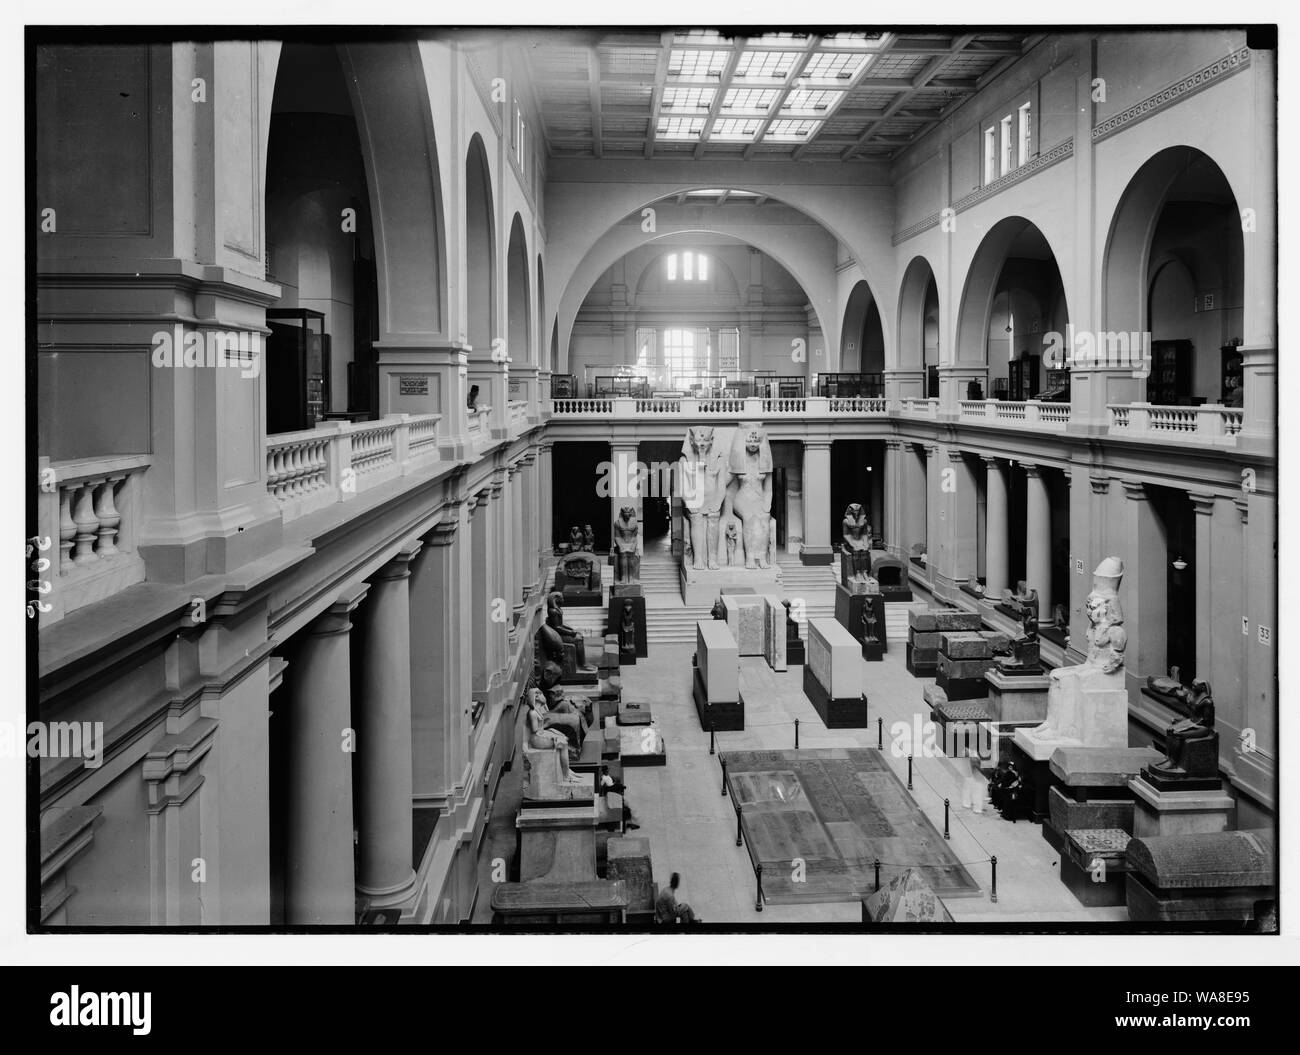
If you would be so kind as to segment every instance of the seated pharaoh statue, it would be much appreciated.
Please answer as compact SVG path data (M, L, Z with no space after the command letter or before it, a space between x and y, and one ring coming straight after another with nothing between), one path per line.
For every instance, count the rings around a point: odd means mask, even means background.
M1031 612L1037 617L1038 609L1038 593L1036 589L1028 588L1026 581L1020 580L1015 591L1004 589L1002 596L1002 604L1012 611L1015 616L1023 619L1025 614Z
M1124 677L1124 654L1128 639L1117 591L1124 571L1123 561L1109 556L1095 569L1092 589L1086 601L1086 612L1090 625L1088 632L1089 651L1081 664L1052 669L1049 679L1047 718L1044 722L1026 733L1029 740L1060 745L1098 747L1128 747L1128 705Z
M545 658L542 664L542 679L544 688L549 688L563 679L575 679L583 681L595 681L598 675L595 668L587 665L584 638L579 632L564 624L562 594L553 591L548 597L546 621L537 633L537 644Z
M852 503L847 507L842 521L841 564L842 581L846 584L851 580L864 581L871 576L871 562L870 527L864 507L858 503Z
M586 778L571 771L569 766L571 750L569 738L557 725L556 718L561 717L552 713L541 690L535 688L528 691L528 710L526 718L527 747L539 751L554 750L560 782L581 785L586 783Z
M1215 707L1210 688L1205 679L1197 677L1193 680L1190 692L1180 699L1181 706L1176 707L1184 716L1167 728L1164 740L1165 761L1144 768L1142 775L1151 784L1168 787L1193 781L1208 781L1218 785L1218 735L1215 729Z

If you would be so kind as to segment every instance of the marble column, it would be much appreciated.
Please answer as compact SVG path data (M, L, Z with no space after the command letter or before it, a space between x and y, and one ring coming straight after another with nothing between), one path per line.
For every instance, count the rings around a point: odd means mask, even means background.
M539 525L540 531L539 546L540 554L547 558L553 553L553 471L552 467L553 443L542 443L538 450L537 490L540 503L540 516Z
M355 918L352 763L350 617L370 588L362 583L342 589L335 602L306 628L290 674L285 915L288 924L354 924Z
M470 574L468 548L461 528L462 506L452 505L443 510L446 520L423 537L424 546L413 568L408 588L410 596L412 743L413 800L439 805L451 795L468 762L466 727L470 693L470 623L461 616L467 605L466 586Z
M472 555L469 564L470 603L464 609L469 615L471 646L471 696L486 699L489 679L492 672L491 618L495 608L491 568L491 539L489 506L491 489L487 486L466 500L466 508L468 513Z
M1126 569L1121 595L1128 641L1125 664L1130 678L1142 681L1149 674L1166 675L1168 666L1167 640L1168 555L1164 535L1142 481L1121 479L1124 497L1123 543L1115 548L1125 561Z
M1195 516L1195 564L1193 570L1195 578L1196 655L1194 669L1196 674L1207 678L1211 667L1211 651L1215 624L1212 596L1213 578L1211 574L1212 562L1212 520L1216 498L1213 494L1189 493Z
M804 542L801 554L801 560L804 565L828 564L833 561L833 549L831 543L831 442L804 442L803 477L803 500Z
M409 584L412 563L422 547L416 540L403 546L373 577L358 636L358 668L355 679L354 720L357 728L358 772L359 892L369 897L375 907L397 905L408 899L416 887L412 861L412 725Z
M503 469L493 481L488 509L491 528L491 540L489 548L485 550L484 557L490 566L493 582L491 595L493 608L488 624L491 637L489 683L496 683L500 672L507 666L510 649L508 636L511 625L513 586L513 563L507 551L510 524L506 494L506 475Z
M524 571L522 591L525 600L535 595L539 589L540 571L538 533L540 510L538 495L538 480L537 457L535 453L529 453L521 460L522 474L522 508Z
M987 466L986 487L986 525L985 592L987 597L995 600L1001 598L1002 591L1009 586L1009 564L1008 547L1009 537L1007 484L998 458L984 456L983 460Z
M1029 587L1038 591L1039 605L1038 618L1045 626L1051 617L1051 529L1050 500L1042 468L1033 463L1021 462L1026 475L1027 492L1026 503L1026 544L1025 551L1026 579Z
M886 549L895 554L899 552L900 533L898 527L899 504L897 490L897 481L899 444L894 440L888 438L885 442L883 507L880 513L881 523L877 529L883 537Z
M510 529L507 545L509 559L512 569L512 593L508 595L511 599L514 616L512 626L518 623L524 611L526 566L524 530L525 521L523 493L522 462L509 467L507 489L509 493L510 511L509 521Z
M921 447L923 463L925 468L925 536L927 560L926 573L928 579L933 582L937 556L940 545L939 513L943 509L942 492L942 473L938 456L939 448L936 444L926 444Z

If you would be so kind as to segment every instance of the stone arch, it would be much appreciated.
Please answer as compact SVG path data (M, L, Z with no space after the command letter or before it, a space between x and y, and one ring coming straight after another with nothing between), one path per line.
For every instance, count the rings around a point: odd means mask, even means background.
M931 264L925 256L918 255L910 261L904 273L899 295L896 356L893 366L898 369L922 370L926 363L926 347L938 348L938 335L942 332L937 282Z
M470 360L485 361L490 358L492 340L498 335L496 239L491 176L485 147L481 136L475 134L468 145L465 162L466 286L466 338L471 347Z
M853 286L846 304L840 337L840 367L844 372L882 373L885 368L885 355L883 331L879 305L866 279L861 279Z
M508 354L511 360L520 364L532 362L533 345L530 321L530 301L528 257L523 222L519 213L515 213L511 225L508 244L506 265L507 325L506 337Z

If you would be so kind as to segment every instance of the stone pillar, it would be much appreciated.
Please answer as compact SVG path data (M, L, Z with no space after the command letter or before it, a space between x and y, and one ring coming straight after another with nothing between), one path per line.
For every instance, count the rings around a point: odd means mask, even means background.
M1039 619L1045 626L1051 616L1051 532L1050 499L1042 469L1033 463L1021 462L1026 474L1027 489L1026 506L1026 579L1029 587L1038 591L1039 603Z
M369 897L375 907L402 904L415 890L415 876L412 866L412 764L411 639L408 588L411 566L422 545L419 541L408 543L372 577L370 591L358 635L358 662L354 716L357 729L358 771L359 892Z
M350 692L351 688L350 615L369 591L369 584L361 583L343 589L335 602L306 628L290 674L288 758L286 905L285 918L289 924L354 924L355 913Z
M489 565L492 576L492 609L489 614L490 652L489 686L498 681L498 675L507 665L510 651L509 632L511 628L511 599L513 595L513 563L506 549L510 532L507 502L505 497L506 475L502 470L495 478L490 491L491 499L488 508L490 528L490 542L482 557Z
M926 574L933 584L935 571L935 564L940 546L940 534L939 515L944 505L942 498L942 475L939 457L939 447L934 444L926 444L922 447L925 470L926 492L925 523L925 534L927 561Z
M804 544L800 556L804 565L830 564L833 558L833 549L831 543L831 442L804 442L803 479Z
M508 595L511 599L514 616L512 626L517 624L524 610L526 570L525 521L523 493L522 462L509 467L507 488L509 493L510 513L508 522L510 526L506 558L512 567L512 593Z
M523 594L526 601L538 592L540 579L539 536L538 530L540 511L538 496L538 474L536 453L529 453L521 460L522 476L522 512L524 565Z
M463 609L469 616L471 647L471 676L470 689L472 697L486 700L490 676L492 672L491 618L494 597L491 561L490 500L491 486L484 488L467 500L472 553L469 562L470 603Z
M1214 511L1215 498L1213 494L1189 493L1195 516L1195 562L1196 650L1195 673L1208 677L1214 628L1214 612L1212 602L1212 518Z
M540 501L540 518L539 523L540 533L539 550L544 559L553 553L553 470L552 465L553 443L542 443L538 450L537 488Z
M424 536L424 547L413 567L409 582L412 751L412 800L439 804L452 793L468 763L466 727L470 697L470 667L469 622L461 614L468 609L467 584L470 574L468 548L460 525L464 512L459 504L444 509L447 520Z
M992 599L1000 599L1003 590L1009 587L1009 553L1008 498L1006 481L998 459L986 456L982 459L987 466L986 487L986 525L985 594Z
M1125 561L1126 569L1121 596L1128 639L1125 666L1131 679L1142 683L1148 674L1167 674L1167 597L1168 583L1167 548L1158 518L1148 499L1143 482L1121 478L1125 500L1124 506L1123 543L1115 547Z
M899 445L896 440L888 439L885 442L883 499L878 530L885 542L886 549L893 553L898 553L900 532L898 527L899 507L897 484Z

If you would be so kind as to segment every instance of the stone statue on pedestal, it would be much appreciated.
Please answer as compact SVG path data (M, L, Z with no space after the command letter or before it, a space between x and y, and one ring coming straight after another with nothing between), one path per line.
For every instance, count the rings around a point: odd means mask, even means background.
M543 657L541 664L541 681L544 689L549 689L559 682L562 677L583 674L596 675L596 669L587 665L585 651L585 642L581 634L563 623L563 595L554 591L548 596L546 623L539 629L536 640Z
M858 503L852 503L846 508L842 523L842 535L841 550L847 560L843 563L850 579L863 580L870 576L871 566L870 541L870 527L864 507Z
M1193 679L1190 693L1183 689L1185 703L1177 708L1185 715L1166 729L1164 748L1167 759L1143 770L1143 777L1156 786L1170 787L1190 781L1218 781L1218 735L1215 729L1215 707L1210 687L1204 678Z
M1027 613L1033 613L1036 619L1038 611L1038 593L1036 589L1029 588L1023 579L1017 583L1017 590L1003 589L1002 604L1014 618L1023 619Z
M615 571L615 582L619 584L635 583L639 581L640 559L640 528L634 507L626 506L620 510L620 516L615 522L613 530L613 544Z
M696 570L718 569L719 515L726 495L725 460L723 452L714 449L714 427L691 427L683 443L681 460L679 464L679 485L690 527L690 545L692 565Z
M571 529L569 539L569 543L571 552L579 552L583 550L583 534L580 526L574 525Z
M725 549L726 553L725 566L736 566L736 551L740 541L739 526L739 521L733 518L728 520L725 529Z
M594 532L590 523L583 526L583 537L582 548L589 552L594 552L595 542Z
M770 528L773 460L765 429L760 426L738 428L734 435L728 465L732 477L727 486L723 513L735 515L740 521L746 569L769 568Z
M1095 569L1092 590L1087 598L1086 611L1090 625L1088 632L1089 650L1082 664L1054 669L1050 675L1047 717L1044 722L1027 733L1029 739L1087 746L1127 746L1127 697L1123 672L1127 634L1123 626L1124 619L1117 592L1124 570L1123 561L1109 556ZM1094 713L1098 706L1111 703L1119 697L1101 698L1098 693L1123 693L1125 702L1120 731L1111 728L1117 716ZM1105 741L1117 737L1121 732L1125 743L1113 744Z

